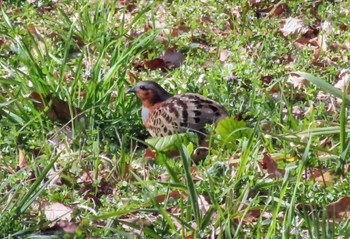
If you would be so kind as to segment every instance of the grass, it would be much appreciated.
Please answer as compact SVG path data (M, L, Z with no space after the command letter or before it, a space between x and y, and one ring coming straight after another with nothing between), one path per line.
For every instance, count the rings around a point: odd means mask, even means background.
M278 3L265 2L253 6L251 1L187 1L140 1L124 3L109 1L37 1L33 3L12 1L1 2L2 18L0 25L0 173L0 236L4 238L33 238L46 235L69 238L105 237L136 238L345 238L349 236L348 217L340 218L328 211L332 202L350 196L349 181L348 95L333 86L339 79L338 74L348 67L349 19L347 11L349 4L344 2L282 1ZM124 92L140 79L157 81L172 93L197 92L219 102L230 112L229 130L209 128L211 144L206 160L197 164L191 163L190 155L196 145L191 141L173 142L180 151L180 158L171 158L159 151L156 160L144 160L145 141L149 136L141 122L139 101ZM165 50L173 47L185 56L185 61L178 67L165 70L136 69L135 63L160 57ZM308 44L297 45L295 41L301 34L283 36L280 31L283 21L290 17L302 19L309 27ZM48 205L59 202L72 208L70 223L74 233L60 223L60 219L49 220L46 215ZM287 80L294 71L309 81L296 88ZM310 170L327 171L331 176L318 177L307 174ZM325 33L327 48L317 46L317 36ZM54 104L65 110L65 117L52 115ZM281 14L273 14L279 3L285 6ZM328 21L333 29L328 32L320 26ZM227 136L226 141L215 141L217 133ZM335 206L348 213L347 205ZM279 171L263 161L277 164ZM319 95L321 90L327 95L323 100ZM39 100L43 103L42 108L35 107ZM238 123L233 117L245 121Z

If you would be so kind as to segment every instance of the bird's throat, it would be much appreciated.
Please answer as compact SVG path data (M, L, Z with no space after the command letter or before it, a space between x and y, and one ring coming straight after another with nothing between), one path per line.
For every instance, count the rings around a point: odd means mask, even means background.
M143 106L142 105L142 109L141 113L143 122L147 122L145 121L147 120L149 116L149 111L150 113L149 109Z

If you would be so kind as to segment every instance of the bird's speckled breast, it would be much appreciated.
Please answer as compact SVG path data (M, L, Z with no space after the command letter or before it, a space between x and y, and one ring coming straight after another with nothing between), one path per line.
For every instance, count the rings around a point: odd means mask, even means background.
M145 108L147 107L142 106L142 110L141 113L143 122L147 122L146 121L149 117L149 109Z

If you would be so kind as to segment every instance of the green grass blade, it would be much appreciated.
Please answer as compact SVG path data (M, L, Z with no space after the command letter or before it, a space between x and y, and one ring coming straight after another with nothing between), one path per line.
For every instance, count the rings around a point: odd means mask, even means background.
M185 177L188 190L190 197L191 204L195 219L199 229L202 225L202 221L199 207L197 194L196 192L194 183L192 179L191 172L190 168L191 158L187 150L186 146L182 144L180 148L180 152L183 165L185 173Z
M316 85L322 89L320 90L322 90L341 99L343 99L343 93L342 91L336 88L330 84L318 77L317 77L305 72L295 72L295 74L297 74L303 77ZM347 104L349 104L350 102L350 96L346 95L347 96L344 96L345 99Z
M42 192L44 188L43 185L40 189L40 185L45 178L50 169L54 166L54 164L57 160L59 156L59 155L54 156L49 163L44 169L35 181L27 193L18 203L15 210L17 214L18 215L19 215L25 211L28 207L31 204L28 202L32 202L38 194L36 193L37 191L38 190Z

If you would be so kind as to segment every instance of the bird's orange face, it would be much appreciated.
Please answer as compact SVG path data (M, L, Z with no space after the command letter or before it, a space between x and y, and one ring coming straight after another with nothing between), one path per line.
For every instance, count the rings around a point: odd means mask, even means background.
M157 101L157 97L154 90L146 87L147 86L141 85L136 85L127 92L130 92L135 93L142 102L143 106L149 108L154 105Z
M143 105L148 108L149 107L153 106L156 102L157 101L156 99L155 92L153 90L147 89L140 89L136 91L136 95L139 97L142 102Z
M166 100L171 97L172 97L172 95L163 89L160 85L155 82L151 81L142 81L140 82L139 82L127 92L130 93L135 93L142 102L142 105L147 108L151 108L157 104Z

